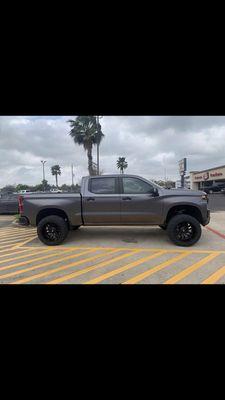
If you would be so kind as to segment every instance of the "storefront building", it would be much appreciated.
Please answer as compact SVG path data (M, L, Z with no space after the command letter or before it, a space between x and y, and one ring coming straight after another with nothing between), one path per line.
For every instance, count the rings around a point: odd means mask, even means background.
M219 185L224 183L225 185L225 165L218 167L202 171L196 171L190 172L190 183L191 189L197 190L201 190L207 187Z

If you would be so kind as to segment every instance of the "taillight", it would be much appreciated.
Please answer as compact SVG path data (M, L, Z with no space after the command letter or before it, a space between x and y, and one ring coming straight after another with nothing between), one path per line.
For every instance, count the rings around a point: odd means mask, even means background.
M18 200L19 206L19 213L22 214L23 214L24 209L23 208L23 197L21 196L20 195Z

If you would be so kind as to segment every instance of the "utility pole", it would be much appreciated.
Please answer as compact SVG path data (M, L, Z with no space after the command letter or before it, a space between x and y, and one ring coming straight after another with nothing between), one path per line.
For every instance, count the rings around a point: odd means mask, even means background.
M100 145L98 141L97 146L97 175L99 175L99 149ZM96 116L96 119L98 125L99 123L99 116Z
M167 187L167 174L165 160L165 156L163 156L163 160L164 170L164 175L165 187Z
M97 175L101 174L100 173L100 144L98 141L97 146ZM103 118L99 116L96 116L96 121L98 126L100 118Z
M47 161L43 160L41 160L41 162L43 166L43 182L45 179L45 171L44 166Z
M71 166L72 180L72 187L74 184L74 176L73 167L73 163Z

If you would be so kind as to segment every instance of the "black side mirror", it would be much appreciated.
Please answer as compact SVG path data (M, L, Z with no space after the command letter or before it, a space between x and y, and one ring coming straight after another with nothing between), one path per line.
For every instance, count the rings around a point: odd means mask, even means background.
M148 192L154 197L160 196L159 195L159 193L157 188L152 188L151 191Z

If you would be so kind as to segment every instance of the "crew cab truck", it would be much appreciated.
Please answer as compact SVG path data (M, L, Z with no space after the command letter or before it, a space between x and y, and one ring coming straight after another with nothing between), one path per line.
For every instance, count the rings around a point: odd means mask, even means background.
M117 225L157 225L166 230L170 239L178 246L190 246L196 243L201 237L201 225L206 226L210 220L210 212L208 208L208 201L206 192L180 189L164 189L152 182L138 176L121 174L117 175L89 176L82 178L81 189L80 193L51 194L53 193L24 195L19 197L19 206L22 219L32 226L36 226L39 239L48 246L60 245L65 239L70 229L77 229L83 225L87 226L100 225L108 226Z

